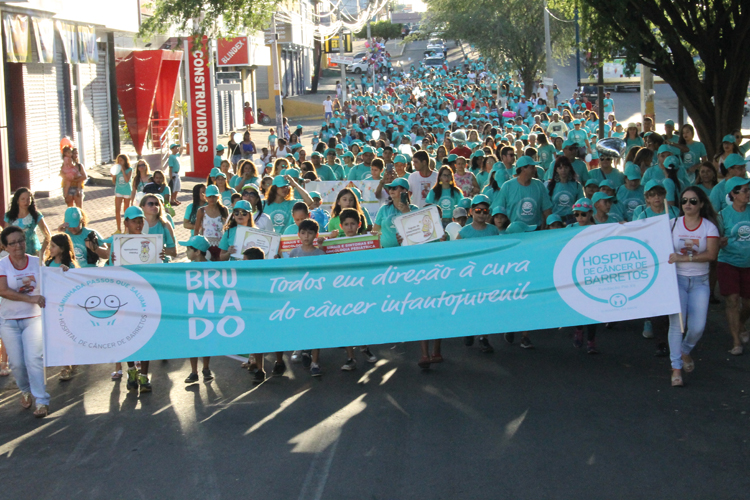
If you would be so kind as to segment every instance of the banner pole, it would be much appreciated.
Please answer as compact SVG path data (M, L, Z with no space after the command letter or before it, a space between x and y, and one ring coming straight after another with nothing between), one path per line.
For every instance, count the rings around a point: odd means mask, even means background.
M47 375L47 338L46 317L42 312L41 316L42 324L43 350L43 374L46 385ZM40 278L40 295L44 296L44 275L43 268L41 265L39 274Z

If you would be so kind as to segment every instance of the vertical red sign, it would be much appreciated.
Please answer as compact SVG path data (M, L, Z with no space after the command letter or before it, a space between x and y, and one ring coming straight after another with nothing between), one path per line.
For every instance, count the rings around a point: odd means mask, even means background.
M213 83L211 67L209 66L210 58L210 49L206 36L202 42L195 37L186 41L187 75L190 130L190 150L192 170L196 177L206 177L213 167L214 149L214 132L212 99Z

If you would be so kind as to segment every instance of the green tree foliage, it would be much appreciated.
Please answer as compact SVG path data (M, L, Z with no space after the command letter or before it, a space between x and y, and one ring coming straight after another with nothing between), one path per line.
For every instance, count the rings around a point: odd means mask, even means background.
M579 0L584 41L595 54L611 54L624 49L630 64L641 63L650 68L670 85L685 107L709 153L717 151L721 144L721 138L735 128L741 128L743 104L750 78L750 10L747 0L704 0L700 2L689 0ZM568 10L572 10L573 0L569 0Z
M154 0L154 3L144 5L153 9L153 15L144 19L139 35L145 38L155 35L168 33L174 26L182 33L193 35L205 35L212 39L257 30L263 30L269 27L272 14L279 3L279 0Z
M524 90L527 95L531 93L534 81L539 78L546 68L544 29L544 4L542 0L427 0L428 10L426 20L422 27L422 32L443 31L443 38L461 40L471 44L485 57L492 59L499 65L508 64L510 68L518 72L524 84ZM562 60L570 55L574 40L574 28L572 23L551 22L551 38L554 56Z
M402 29L402 24L398 23L393 23L389 21L379 21L371 24L371 35L374 37L378 37L382 38L386 41L400 38ZM359 32L354 35L358 38L367 38L367 28L365 25Z

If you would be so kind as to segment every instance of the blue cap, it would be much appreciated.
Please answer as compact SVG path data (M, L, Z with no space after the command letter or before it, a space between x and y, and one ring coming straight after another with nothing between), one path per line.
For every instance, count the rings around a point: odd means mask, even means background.
M551 214L547 217L546 221L546 225L549 226L554 223L558 222L561 223L563 222L560 216L556 214Z
M68 224L69 227L74 228L78 227L81 223L82 213L80 209L76 207L70 207L65 210L64 216L64 222Z
M728 169L736 166L743 166L746 164L745 160L741 155L734 153L727 155L724 161L724 167Z
M181 246L192 247L204 253L208 251L210 244L208 240L204 236L200 235L194 235L186 241L177 241Z
M213 196L220 196L220 192L217 186L215 185L210 185L206 187L205 195L207 198Z
M520 221L516 221L511 223L506 230L505 234L509 234L529 232L535 231L537 227L536 225L529 225L525 223Z
M492 208L491 214L493 217L500 214L505 215L507 216L507 212L505 208L501 206L496 206L493 210Z
M467 209L471 207L471 199L467 197L465 197L458 201L457 207L458 206Z
M221 170L219 168L215 167L213 168L212 168L209 174L210 177L214 177L220 173L221 173Z
M385 185L386 188L389 189L397 187L401 187L407 190L409 189L409 185L407 180L404 178L396 178L389 184Z
M736 138L731 134L727 134L729 135L724 136L722 140L722 142L726 142L734 144L736 144Z
M238 209L245 210L249 212L252 212L252 207L248 201L246 200L237 200L234 205L232 209Z
M599 183L599 187L608 187L612 189L615 189L615 185L614 185L613 181L612 181L608 179L605 179Z
M215 149L218 151L222 151L226 148L221 144L219 144Z
M660 181L656 180L652 180L648 182L647 182L644 188L644 193L646 193L653 189L657 187L662 187L660 188L665 189Z
M658 148L657 153L657 155L664 153L668 153L672 154L672 150L671 149L668 145L664 144L663 144Z
M274 177L272 185L278 187L286 187L290 185L288 181L281 175L276 175L278 176Z
M525 155L520 158L517 161L515 165L516 170L517 169L522 168L532 165L539 165L539 162L535 162L530 156Z
M639 167L631 162L627 162L624 169L624 175L630 180L642 179L642 175Z
M603 192L597 192L593 195L592 200L592 204L594 204L595 205L598 201L603 200L608 200L613 198L613 197Z
M664 168L669 169L675 169L679 168L679 159L675 156L671 156L664 159L663 164Z
M402 154L399 154L394 157L394 163L407 163L407 161L406 157Z
M491 201L489 197L483 194L478 194L473 197L471 201L471 205L472 207L479 204L484 203L488 204L486 205L491 205Z
M572 207L572 211L585 212L593 211L593 204L591 200L587 198L582 198L577 200Z
M734 177L726 181L727 191L731 191L740 186L750 183L750 179L739 177Z
M124 215L124 220L130 220L141 217L145 217L143 211L140 207L136 206L130 206L125 210Z

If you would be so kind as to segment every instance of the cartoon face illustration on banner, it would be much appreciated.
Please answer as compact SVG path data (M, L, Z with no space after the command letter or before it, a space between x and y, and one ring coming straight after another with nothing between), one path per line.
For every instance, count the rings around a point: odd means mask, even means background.
M119 268L115 278L105 278L98 280L92 280L83 285L77 286L66 293L55 314L57 324L65 333L75 351L81 351L81 358L85 359L85 353L93 349L106 353L110 362L121 361L136 352L148 342L155 332L160 322L161 314L161 302L159 296L151 285L137 273L123 268Z
M133 264L140 264L155 261L158 254L156 247L153 241L135 237L136 238L129 238L123 241L121 249L122 265Z

